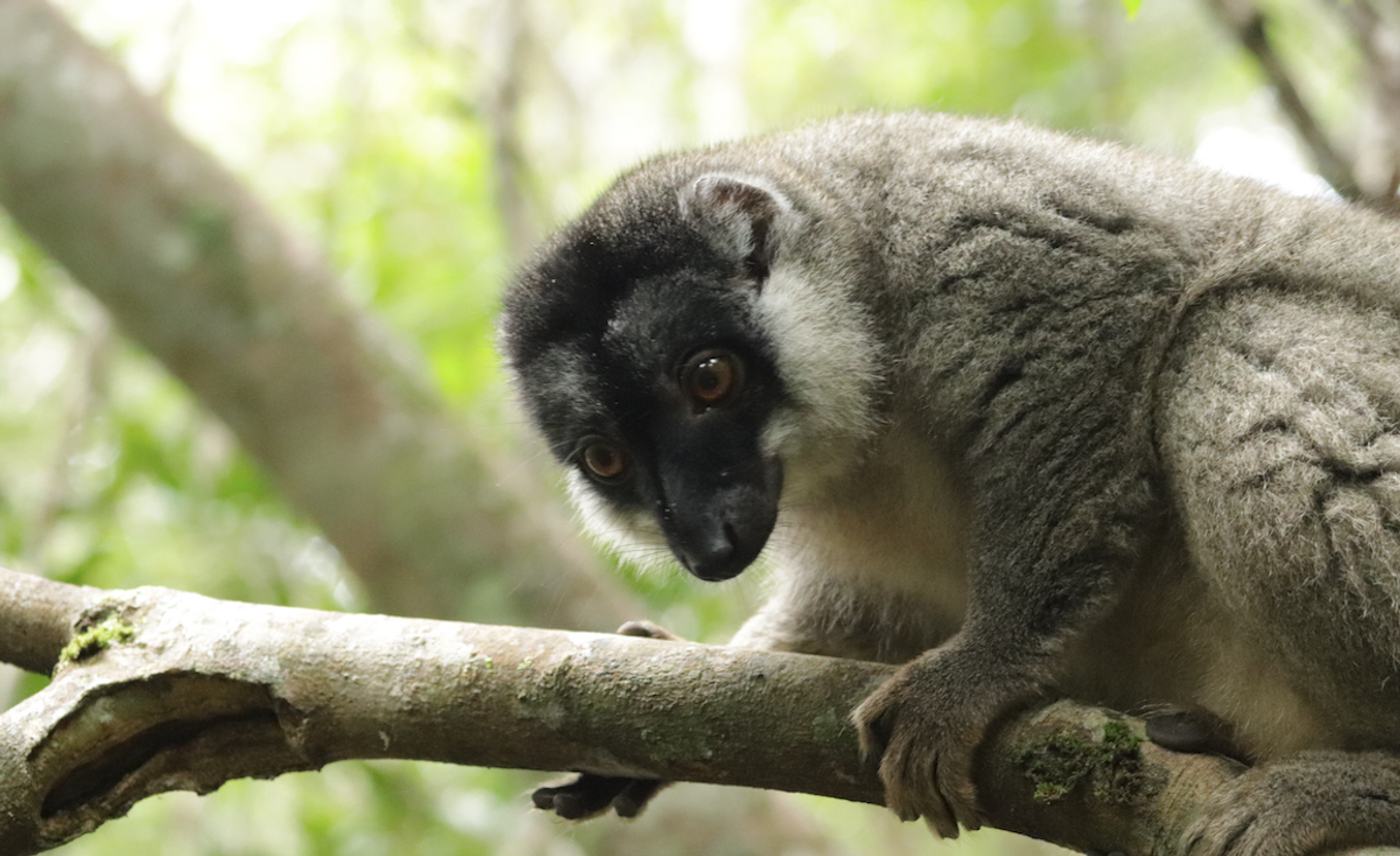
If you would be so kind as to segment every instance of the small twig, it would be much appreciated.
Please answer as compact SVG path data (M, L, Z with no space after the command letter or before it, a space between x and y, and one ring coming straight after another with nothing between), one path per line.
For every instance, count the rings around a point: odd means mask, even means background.
M1290 71L1268 37L1265 14L1250 0L1210 0L1211 5L1231 29L1242 46L1254 56L1266 78L1274 89L1279 107L1287 117L1312 155L1320 174L1337 193L1348 200L1364 200L1352 166L1328 136L1304 101Z
M1368 0L1332 0L1332 4L1348 25L1366 63L1367 76L1374 98L1374 108L1383 131L1383 138L1376 153L1384 159L1378 172L1383 170L1384 178L1378 185L1364 188L1365 195L1379 204L1394 207L1394 197L1400 185L1400 35L1388 20L1381 16Z

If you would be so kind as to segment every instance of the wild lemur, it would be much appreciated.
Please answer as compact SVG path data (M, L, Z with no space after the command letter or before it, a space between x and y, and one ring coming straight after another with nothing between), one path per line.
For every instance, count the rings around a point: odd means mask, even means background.
M506 294L502 347L527 409L560 460L588 527L618 546L664 546L699 579L728 580L764 553L776 568L775 593L732 644L904 663L898 674L853 712L865 745L878 755L888 803L903 819L922 815L944 837L981 823L971 777L975 750L994 721L1052 693L1134 712L1168 705L1205 711L1229 724L1252 769L1218 793L1183 852L1296 856L1324 846L1400 844L1400 228L1337 202L1297 198L1176 161L1007 123L941 115L854 115L788 133L655 158L630 171L540 249ZM655 786L587 777L538 799L572 815L616 804L634 812Z

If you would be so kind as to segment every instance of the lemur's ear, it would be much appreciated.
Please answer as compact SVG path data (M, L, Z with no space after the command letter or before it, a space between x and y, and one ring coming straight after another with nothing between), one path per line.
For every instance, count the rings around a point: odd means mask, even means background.
M695 221L722 253L741 262L750 275L760 282L767 277L777 250L777 230L773 227L779 218L793 209L789 200L768 182L758 179L711 172L696 178L682 189L679 202L683 215Z

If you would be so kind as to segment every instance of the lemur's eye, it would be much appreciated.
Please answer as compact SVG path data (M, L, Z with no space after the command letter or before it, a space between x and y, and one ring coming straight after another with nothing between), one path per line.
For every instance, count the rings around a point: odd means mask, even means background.
M617 483L625 478L629 470L629 459L623 448L618 444L605 438L596 436L585 439L581 445L579 457L590 476L603 483Z
M720 406L737 394L742 386L744 378L743 364L736 355L728 351L716 349L708 349L695 354L682 365L679 374L680 389L698 411Z

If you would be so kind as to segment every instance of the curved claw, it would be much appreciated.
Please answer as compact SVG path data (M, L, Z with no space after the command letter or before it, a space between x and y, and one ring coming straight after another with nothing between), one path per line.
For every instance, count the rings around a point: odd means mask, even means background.
M1147 737L1155 744L1176 752L1199 754L1218 754L1246 763L1250 761L1236 739L1233 724L1205 709L1168 706L1144 714Z

